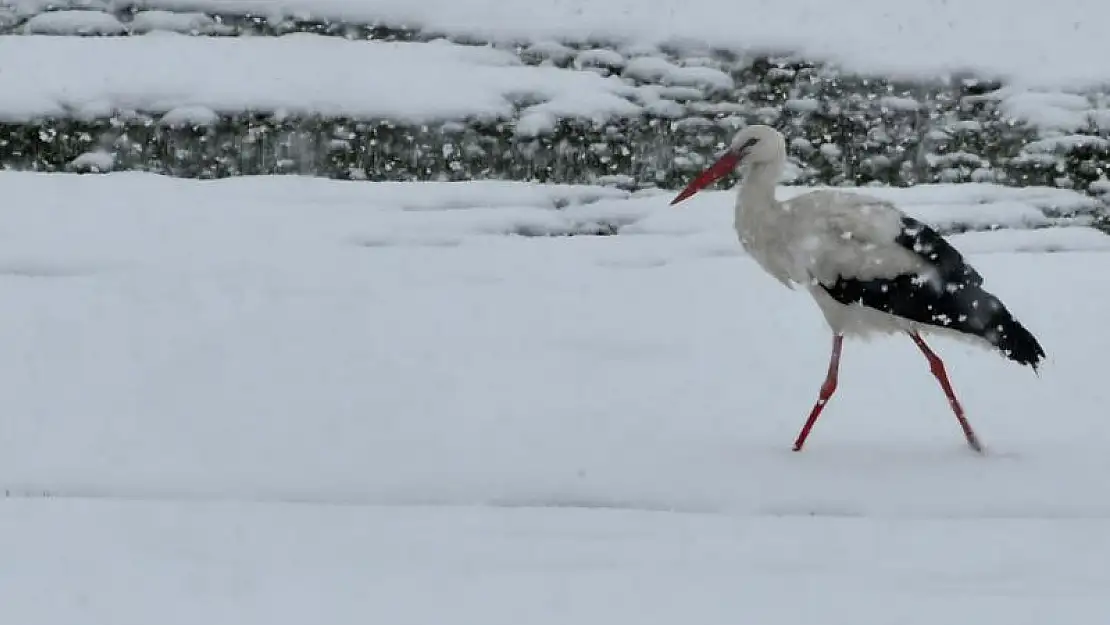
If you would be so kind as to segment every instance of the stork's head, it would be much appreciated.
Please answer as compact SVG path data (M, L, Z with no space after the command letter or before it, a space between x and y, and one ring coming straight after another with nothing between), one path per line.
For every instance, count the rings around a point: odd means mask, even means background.
M743 128L735 135L728 149L712 164L691 181L683 191L671 201L671 206L681 202L721 178L744 166L777 163L783 163L786 153L786 145L782 134L770 126L762 125L754 125Z

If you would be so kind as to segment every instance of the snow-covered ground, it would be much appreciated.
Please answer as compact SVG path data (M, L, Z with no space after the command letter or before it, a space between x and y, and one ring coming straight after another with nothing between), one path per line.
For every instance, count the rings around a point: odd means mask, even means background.
M734 242L728 193L705 193L674 209L667 194L511 183L377 184L289 178L186 181L141 174L86 176L2 173L0 217L0 353L5 401L0 447L0 620L23 625L74 623L496 623L1027 624L1096 622L1110 611L1110 556L1106 398L1102 360L1110 345L1103 323L1110 309L1109 239L1080 226L953 235L996 292L1041 339L1050 358L1040 375L959 343L935 340L989 454L971 455L923 359L907 339L846 345L840 389L802 455L788 451L825 371L829 337L812 302L761 274ZM1086 201L1067 191L965 185L878 191L936 226L968 221L987 210L997 224L1021 226L1047 207ZM602 224L621 226L615 236L545 236L596 230Z
M1109 429L1102 360L1109 351L1110 238L1083 226L1095 201L1070 191L970 185L871 190L940 228L1004 229L951 236L1040 340L1050 356L1041 376L957 342L935 341L989 454L971 455L926 365L907 339L846 346L839 391L802 455L788 451L825 371L829 337L813 304L761 274L737 248L727 193L704 193L673 209L667 193L518 183L376 184L290 178L185 181L140 174L80 176L0 173L0 361L5 397L0 442L0 622L22 625L329 624L640 624L884 625L1097 623L1110 612ZM1076 0L1014 6L1007 0L830 3L817 0L666 0L647 11L643 2L583 0L10 0L0 22L15 24L49 4L95 10L37 15L0 41L0 119L137 111L167 113L164 123L211 121L215 111L263 110L422 121L508 114L524 100L521 130L539 133L558 117L634 116L661 103L659 85L637 86L621 78L647 78L673 89L728 89L733 79L700 57L710 48L798 53L859 71L920 78L966 69L1007 79L1002 112L1048 132L1027 150L1034 155L1097 139L1066 134L1108 126L1108 6ZM351 20L483 38L502 47L356 42L305 35L229 39L155 34L126 38L74 38L41 35L222 32L209 15L167 10ZM570 54L554 42L614 46L580 52L570 69L523 66L511 45ZM593 64L611 67L613 77L575 70Z
M985 625L1082 625L1101 622L1109 608L1106 518L903 519L783 516L741 517L630 510L311 506L223 503L11 501L1 504L0 616L19 624L192 625L207 623L246 625L365 624L611 625L618 622L649 625L758 623L768 625Z

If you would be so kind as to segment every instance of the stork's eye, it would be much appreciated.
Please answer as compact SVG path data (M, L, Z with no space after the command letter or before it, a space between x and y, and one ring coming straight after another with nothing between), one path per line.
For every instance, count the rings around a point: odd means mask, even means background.
M736 148L736 152L742 155L749 151L751 148L759 142L759 138L749 138Z

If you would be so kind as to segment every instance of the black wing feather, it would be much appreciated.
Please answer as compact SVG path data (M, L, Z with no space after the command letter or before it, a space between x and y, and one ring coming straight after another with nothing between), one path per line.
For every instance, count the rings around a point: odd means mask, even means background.
M866 280L841 277L834 283L821 285L834 300L847 305L859 304L922 324L945 328L983 338L996 347L1009 359L1036 367L1045 354L1035 337L1015 319L998 298L982 288L983 277L967 263L959 252L932 228L910 217L904 217L902 230L894 242L918 255L936 271L937 276L927 278L914 274L903 274L892 277Z

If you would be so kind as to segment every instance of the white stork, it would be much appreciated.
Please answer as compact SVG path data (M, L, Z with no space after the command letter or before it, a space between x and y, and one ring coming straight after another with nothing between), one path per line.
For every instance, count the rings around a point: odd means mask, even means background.
M672 202L673 206L737 169L744 173L735 208L735 227L744 250L768 273L789 288L804 286L816 301L834 335L829 368L817 400L795 442L793 449L800 452L813 426L836 389L843 337L905 332L920 349L943 390L972 450L982 453L982 446L970 425L948 379L943 363L921 337L929 333L961 338L996 351L1018 363L1036 368L1045 354L1037 339L1017 321L998 298L984 289L982 276L935 230L906 215L889 202L857 193L824 190L809 192L783 202L776 201L773 193L786 161L784 136L770 126L752 125L738 132L726 152L692 181Z

